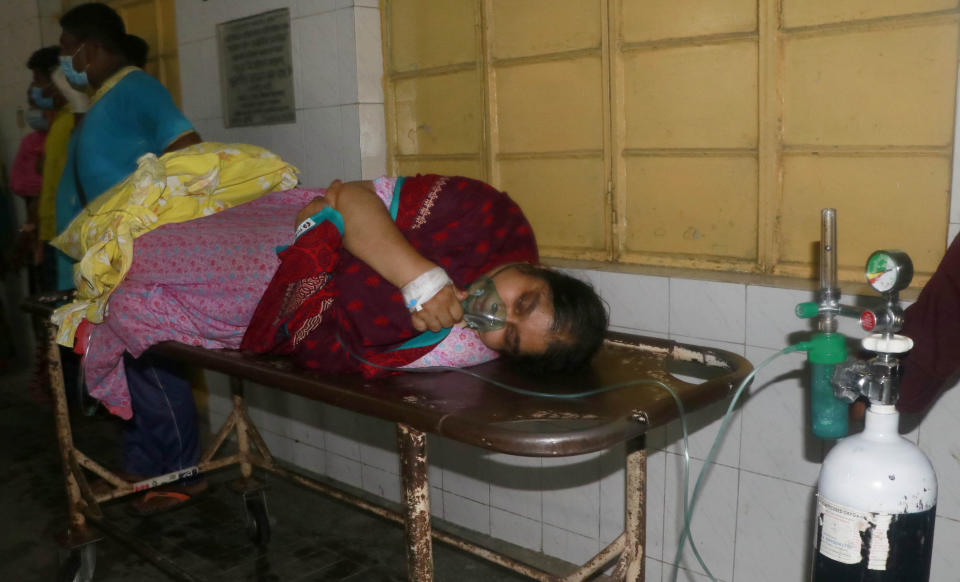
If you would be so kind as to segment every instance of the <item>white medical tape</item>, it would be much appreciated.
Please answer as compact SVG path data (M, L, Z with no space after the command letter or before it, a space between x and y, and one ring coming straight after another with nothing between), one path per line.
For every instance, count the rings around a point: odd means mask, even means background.
M423 273L412 281L402 287L401 291L404 299L405 306L412 312L417 312L423 310L423 304L427 302L431 299L442 289L453 282L442 267L435 267Z

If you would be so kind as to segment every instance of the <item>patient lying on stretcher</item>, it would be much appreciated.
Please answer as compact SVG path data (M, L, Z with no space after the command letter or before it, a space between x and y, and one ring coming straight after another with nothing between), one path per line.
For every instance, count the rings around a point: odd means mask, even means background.
M327 372L383 373L378 367L467 366L490 360L500 354L548 369L571 369L587 361L600 345L607 321L603 304L589 285L539 265L534 235L522 212L508 196L477 180L432 175L349 183L334 182L327 190L294 189L270 194L206 218L164 226L135 240L133 266L109 299L107 317L91 329L85 366L90 392L118 415L128 418L131 412L122 362L123 351L138 356L153 344L169 340L212 348L241 348L263 353L289 354L302 367ZM463 303L470 289L488 317L496 302L503 306L490 325L481 317L464 319Z

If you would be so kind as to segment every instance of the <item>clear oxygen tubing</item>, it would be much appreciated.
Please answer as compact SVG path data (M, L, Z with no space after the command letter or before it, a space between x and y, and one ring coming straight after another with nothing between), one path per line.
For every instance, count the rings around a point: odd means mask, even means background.
M720 443L727 430L730 418L734 409L742 394L758 372L779 357L794 352L810 348L808 342L802 342L788 346L767 358L761 363L743 379L732 397L717 434L697 478L692 495L687 503L687 493L688 483L684 482L684 525L672 566L671 582L676 582L679 570L679 562L685 541L689 538L696 558L708 577L714 582L717 580L702 559L693 542L692 533L690 529L692 518L703 482L706 473L716 457ZM684 423L684 480L688 480L689 468L689 459L686 440L686 428Z

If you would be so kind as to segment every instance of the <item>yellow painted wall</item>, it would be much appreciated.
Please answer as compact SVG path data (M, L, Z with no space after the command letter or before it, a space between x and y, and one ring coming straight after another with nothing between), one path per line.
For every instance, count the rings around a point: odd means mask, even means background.
M179 108L181 100L178 49L176 30L175 0L107 0L109 4L119 12L125 23L128 33L140 36L148 42L150 49L144 70L154 76L167 88Z
M459 173L488 180L516 198L532 221L544 256L810 277L814 274L821 207L838 208L841 278L859 281L865 257L875 248L899 246L912 254L920 283L935 267L945 247L951 171L960 14L953 0L672 0L461 0L439 3L428 0L382 0L390 165L393 172Z

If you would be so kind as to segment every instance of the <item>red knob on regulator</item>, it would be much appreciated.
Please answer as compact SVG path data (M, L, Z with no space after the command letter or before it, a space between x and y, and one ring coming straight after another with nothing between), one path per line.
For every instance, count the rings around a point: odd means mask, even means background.
M860 320L860 324L862 328L866 331L871 331L875 328L876 324L876 316L871 310L866 310L861 313Z

